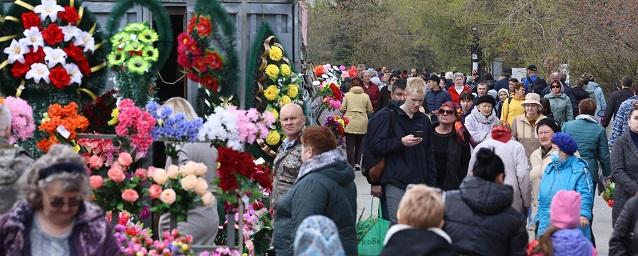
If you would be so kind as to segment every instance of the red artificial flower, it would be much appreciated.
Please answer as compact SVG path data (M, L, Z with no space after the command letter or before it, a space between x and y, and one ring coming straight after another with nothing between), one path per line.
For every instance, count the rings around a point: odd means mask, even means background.
M79 68L81 72L84 76L87 76L91 74L92 73L91 68L85 57L82 61L77 61L77 65Z
M257 211L262 209L264 206L263 202L259 201L255 201L252 205L253 210Z
M187 78L194 82L199 82L200 80L199 75L197 73L193 72L190 72L187 74Z
M211 33L212 29L211 23L209 19L202 16L199 16L197 24L195 27L199 36L203 38L207 36Z
M39 47L37 51L33 51L32 47L31 50L31 52L25 55L25 62L30 64L29 65L29 66L34 63L44 63L45 55L45 54L42 47Z
M251 178L254 180L263 187L269 190L272 189L272 180L270 172L270 169L265 165L258 165L253 173Z
M69 57L73 60L77 62L81 62L86 59L85 58L83 51L80 47L76 46L73 44L69 44L63 49L67 56Z
M193 15L195 16L192 16L188 23L187 28L187 33L192 34L194 30L196 25L197 19L197 15Z
M198 72L203 73L207 71L208 69L208 63L206 58L199 56L201 57L195 57L193 60L193 68L197 70Z
M30 11L28 12L23 12L21 16L22 22L24 29L29 29L34 26L39 28L41 24L41 20L39 15L34 12Z
M50 70L49 78L53 84L57 89L62 89L66 87L70 84L71 79L67 72L62 66L59 65L54 68Z
M207 51L206 55L206 59L209 64L209 65L212 70L216 70L221 68L222 66L222 60L218 53L216 52Z
M245 177L250 178L256 167L253 161L253 157L249 153L241 152L223 147L218 148L218 157L219 167L217 171L219 176L223 178L225 176L232 175L236 173Z
M41 32L44 40L48 45L53 46L54 46L60 43L64 40L64 34L57 24L53 23Z
M178 48L178 54L177 61L180 66L187 69L192 67L192 64L189 57L187 56L189 55L182 51L181 52Z
M64 7L65 11L63 12L58 12L58 17L69 24L74 25L78 24L77 23L80 19L79 15L75 7L67 6Z
M217 78L210 75L206 75L201 79L200 84L206 88L212 91L217 92L219 87Z
M239 188L239 184L238 184L237 180L234 175L223 175L225 176L220 176L220 182L219 187L224 191L231 191L235 190Z
M22 78L30 69L30 67L32 63L25 61L25 63L16 62L12 65L11 70L12 76L15 78Z
M317 77L320 77L324 74L325 70L324 72L324 67L321 65L319 65L314 68L314 72Z
M342 97L340 89L333 83L331 83L330 86L330 90L331 90L335 100L341 101Z

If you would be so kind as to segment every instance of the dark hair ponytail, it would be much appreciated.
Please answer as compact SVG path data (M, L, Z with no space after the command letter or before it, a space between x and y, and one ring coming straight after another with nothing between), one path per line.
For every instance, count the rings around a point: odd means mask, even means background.
M473 167L473 175L480 178L490 182L494 182L497 176L504 173L504 164L500 157L496 155L493 149L481 148L476 154L476 160Z

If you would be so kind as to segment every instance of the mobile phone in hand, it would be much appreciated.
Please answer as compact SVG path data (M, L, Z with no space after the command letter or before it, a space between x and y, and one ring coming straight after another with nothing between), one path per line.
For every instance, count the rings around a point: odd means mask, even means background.
M414 131L413 136L417 137L422 138L424 137L425 131Z

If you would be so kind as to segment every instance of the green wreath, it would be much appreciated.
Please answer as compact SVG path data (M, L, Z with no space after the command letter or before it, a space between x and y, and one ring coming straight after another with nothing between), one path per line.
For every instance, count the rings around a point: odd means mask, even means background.
M83 6L81 0L16 0L9 8L2 19L3 24L0 28L0 47L4 50L0 55L0 92L4 95L13 95L22 96L27 98L35 94L56 94L68 100L81 100L81 94L93 98L101 92L105 83L106 49L102 32L92 12ZM55 71L54 79L44 79L44 72L37 75L40 79L26 78L26 74L33 69L31 64L46 64L39 49L44 49L45 46L52 50L64 50L67 56L66 61L60 61L56 64L47 68L47 72ZM35 51L36 40L29 43L15 44L21 39L27 39L24 35L30 29L24 28L29 25L38 26L38 31L44 40ZM63 8L53 16L58 16L55 20L41 8L45 3L52 4L57 8ZM4 52L13 45L21 45L22 52L15 54L9 54ZM74 24L79 30L62 30L61 27ZM72 68L64 68L64 65L74 64L79 70ZM65 38L59 42L60 30ZM44 71L43 65L38 65L40 71ZM15 60L15 56L23 55L19 60ZM57 51L55 55L60 56L61 52ZM73 77L69 82L66 77ZM25 44L29 44L25 52ZM80 75L74 71L81 71Z
M205 40L209 45L213 45L222 52L223 67L220 71L220 76L219 83L220 89L218 93L212 91L203 87L198 88L197 103L196 109L199 115L204 117L213 113L214 106L218 105L224 101L228 101L237 94L237 90L239 81L238 76L238 68L239 64L235 45L236 41L234 24L227 12L219 2L215 0L196 0L194 15L202 15L211 17L212 27L212 35Z
M173 43L173 36L169 14L162 4L157 0L120 0L112 10L107 25L107 31L109 38L113 36L117 33L121 18L124 17L128 10L132 9L136 4L147 8L152 14L156 27L154 30L158 32L159 36L158 47L160 53L158 61L152 66L156 70L161 70L169 57ZM107 49L111 49L110 42L107 42L108 46Z

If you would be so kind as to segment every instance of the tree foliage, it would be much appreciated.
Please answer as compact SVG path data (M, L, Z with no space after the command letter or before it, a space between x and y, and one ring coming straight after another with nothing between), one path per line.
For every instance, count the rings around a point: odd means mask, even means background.
M483 62L489 63L498 58L505 66L520 67L533 63L541 68L541 73L545 75L558 70L559 64L568 63L573 77L588 71L607 87L625 75L636 75L638 68L638 14L638 0L611 0L607 1L587 0L390 0L365 1L345 0L315 0L311 9L309 36L310 41L309 54L310 61L319 62L365 63L371 66L405 67L411 65L429 67L439 70L453 70L469 71L470 45L476 36L480 41Z

